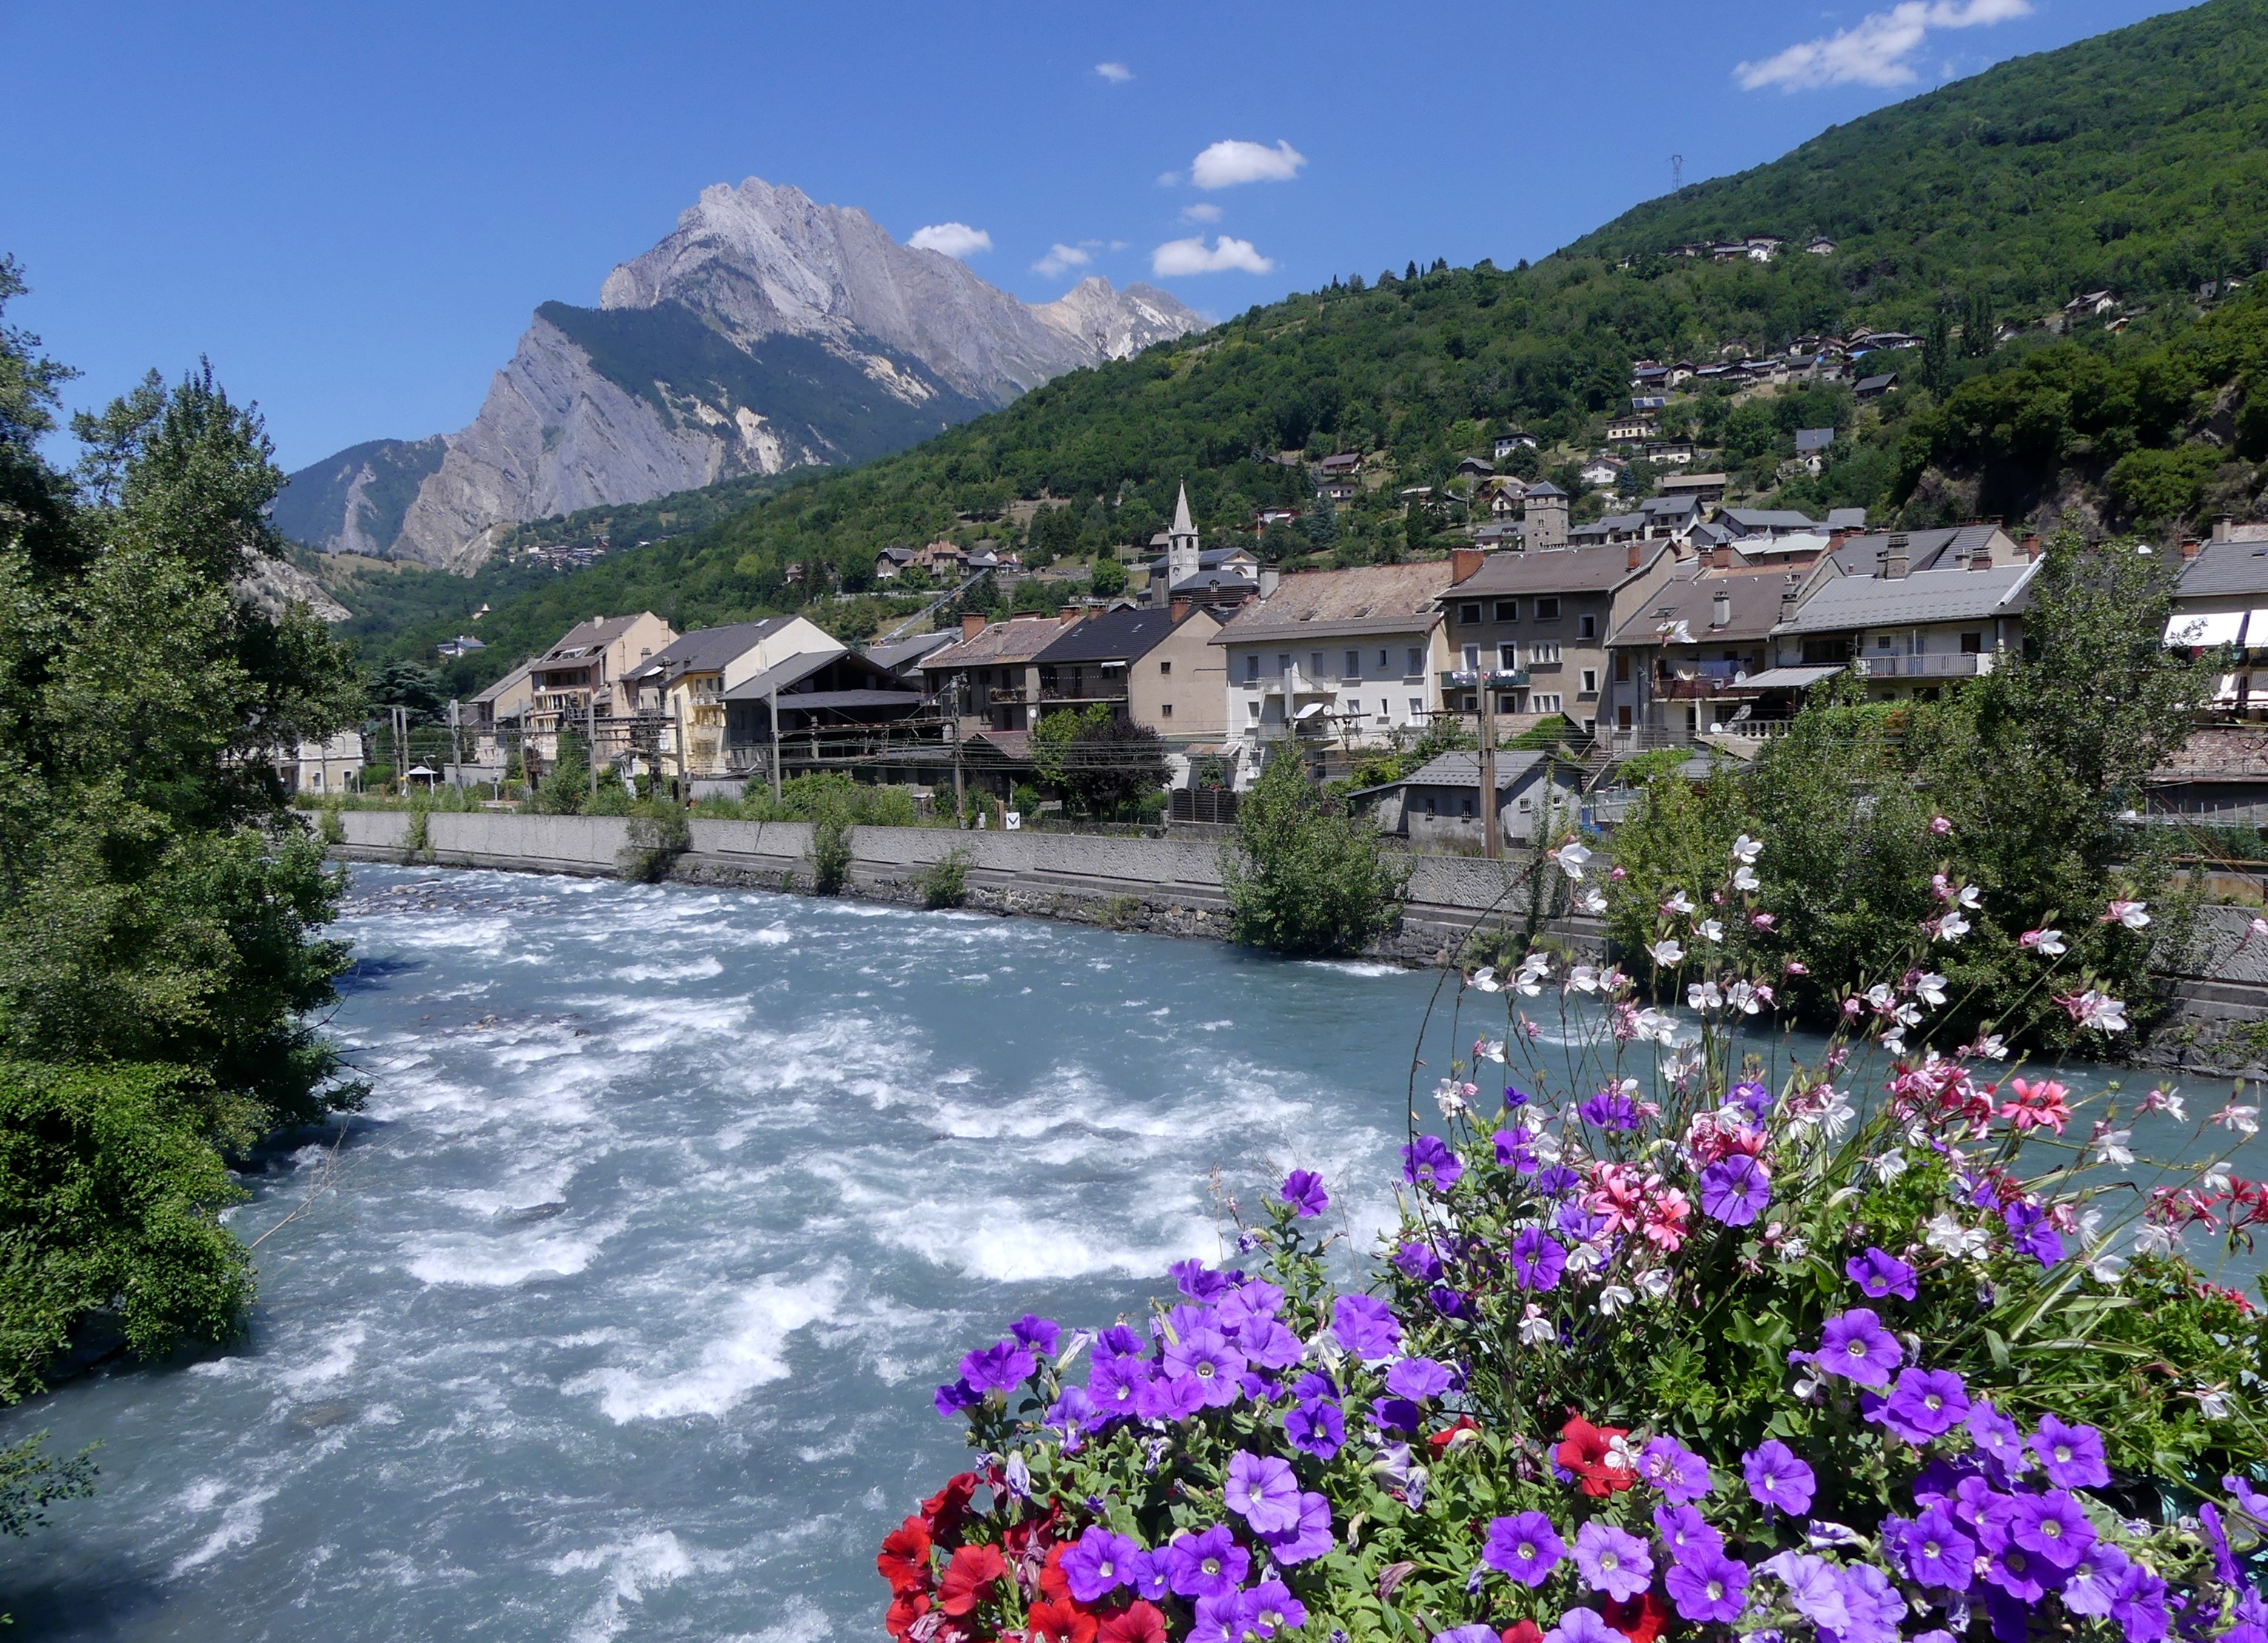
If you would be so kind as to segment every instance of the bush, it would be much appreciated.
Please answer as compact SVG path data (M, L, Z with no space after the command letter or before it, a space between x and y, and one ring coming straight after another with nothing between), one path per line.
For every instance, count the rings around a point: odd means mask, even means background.
M836 813L822 816L812 824L809 853L815 892L821 895L836 895L847 886L853 854L850 823Z
M1349 1286L1323 1180L1295 1169L1254 1213L1229 1205L1236 1271L1185 1260L1145 1330L1123 1323L1073 1335L1035 1315L964 1357L934 1398L980 1455L882 1544L895 1639L1005 1635L1183 1639L1340 1636L1357 1643L1617 1643L1617 1639L1775 1637L1830 1643L2067 1637L2087 1643L2184 1638L2256 1643L2266 1615L2245 1573L2268 1556L2263 1430L2268 1315L2205 1278L2183 1252L2187 1227L2207 1246L2245 1237L2268 1192L2197 1156L2205 1114L2174 1164L2134 1140L2145 1120L2176 1132L2177 1095L2077 1101L2054 1079L1999 1080L1948 1035L1916 934L1847 1028L1820 1047L1752 1025L1775 976L1722 959L1702 925L1758 910L1746 840L1681 886L1673 935L1706 957L1664 961L1690 985L1683 1013L1643 1006L1628 976L1531 953L1513 976L1474 976L1447 1037L1481 1036L1433 1091L1441 1121L1403 1147L1398 1222ZM1555 1043L1532 1065L1522 1022L1548 987L1558 995ZM2236 1146L2257 1112L2234 1104L2212 1117Z
M961 907L966 900L968 873L971 862L968 851L957 846L923 870L919 881L923 907L932 910Z
M1221 852L1222 873L1230 905L1233 939L1241 943L1300 955L1355 954L1394 925L1407 880L1387 864L1375 827L1315 792L1299 757L1281 754L1271 760L1240 807L1234 843Z
M319 838L327 849L345 844L346 836L342 820L343 803L336 799L330 799L320 807L317 830Z
M831 816L853 825L914 826L921 823L918 805L910 788L860 784L845 775L829 772L792 777L784 782L778 801L772 799L768 780L759 777L748 782L740 808L745 818L758 821L819 821Z
M651 801L639 806L630 822L622 863L622 877L637 882L657 882L667 878L678 858L691 847L690 825L685 812L674 805Z
M402 858L404 865L414 865L431 860L433 854L429 837L429 822L431 807L422 796L413 797L409 806L407 823L404 833Z

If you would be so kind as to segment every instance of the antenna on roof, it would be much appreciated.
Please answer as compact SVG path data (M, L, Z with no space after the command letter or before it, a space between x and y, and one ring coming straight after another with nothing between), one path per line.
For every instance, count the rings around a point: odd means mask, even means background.
M1681 153L1675 153L1669 158L1673 173L1673 194L1682 192L1683 183L1683 173L1685 157Z

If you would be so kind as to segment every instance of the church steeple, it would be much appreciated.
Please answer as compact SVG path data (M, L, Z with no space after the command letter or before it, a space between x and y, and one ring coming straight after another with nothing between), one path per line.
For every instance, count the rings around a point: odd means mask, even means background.
M1179 491L1173 521L1169 530L1166 569L1166 592L1169 599L1172 589L1200 572L1200 536L1192 519L1184 483Z

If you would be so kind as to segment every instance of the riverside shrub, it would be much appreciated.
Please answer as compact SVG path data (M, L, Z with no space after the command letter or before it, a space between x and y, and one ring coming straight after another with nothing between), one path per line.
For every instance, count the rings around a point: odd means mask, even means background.
M1441 1123L1403 1147L1399 1219L1359 1289L1333 1280L1328 1183L1300 1169L1236 1227L1226 1262L1174 1266L1175 1299L1138 1324L1072 1330L1032 1315L968 1354L935 1396L939 1415L966 1421L977 1455L884 1541L890 1634L914 1643L1241 1643L1273 1637L1455 1643L1645 1643L1657 1637L1846 1643L2040 1638L2261 1640L2268 1505L2261 1311L2190 1264L2186 1240L2235 1247L2268 1217L2268 1190L2213 1162L2152 1160L2136 1131L2191 1121L2178 1093L2079 1101L2057 1079L2005 1065L1997 1043L1929 1044L1940 978L1919 964L1849 998L1845 1026L1808 1061L1777 1031L1779 976L1727 962L1720 922L1754 910L1754 842L1742 838L1651 942L1657 983L1683 986L1683 1011L1646 1004L1629 975L1533 953L1510 975L1476 971L1462 998L1492 1017L1434 1092ZM2033 943L2041 984L2098 1035L2117 1028L2118 1004ZM2234 1142L2257 1130L2255 1107L2197 1113L2196 1134ZM1582 885L1588 855L1563 846L1556 869Z
M1235 941L1290 954L1326 955L1355 953L1392 927L1403 897L1405 877L1387 863L1375 826L1310 784L1300 757L1285 754L1273 759L1240 807L1234 843L1220 858Z

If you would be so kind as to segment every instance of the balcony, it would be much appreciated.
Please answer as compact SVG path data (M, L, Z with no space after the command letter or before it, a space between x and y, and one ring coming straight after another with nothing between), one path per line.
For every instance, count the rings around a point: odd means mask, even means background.
M1896 679L1955 679L1983 676L1993 673L1995 652L1983 652L1913 655L1874 654L1856 658L1852 665L1859 676L1876 681Z
M1440 674L1440 683L1444 689L1476 689L1484 683L1491 689L1525 689L1530 684L1530 676L1527 669L1494 668L1480 670L1463 669L1445 671Z

